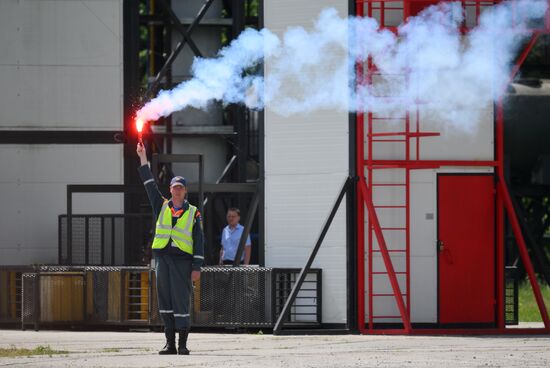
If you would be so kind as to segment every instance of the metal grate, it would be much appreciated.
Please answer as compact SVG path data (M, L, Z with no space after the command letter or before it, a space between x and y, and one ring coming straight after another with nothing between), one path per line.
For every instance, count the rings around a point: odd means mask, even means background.
M87 247L88 249L88 256L89 258L87 264L103 264L102 255L103 255L102 246L102 224L103 218L97 217L90 217L87 223L88 231L88 235L87 239L88 243Z
M200 286L196 286L192 300L192 326L217 327L269 327L273 324L270 299L271 277L271 269L256 267L206 267L202 269Z
M517 325L519 321L518 312L518 289L519 283L518 276L517 267L513 266L507 266L505 269L505 321L506 325Z
M5 322L9 323L14 322L19 322L21 319L21 300L22 274L21 270L18 271L10 269L0 270L0 322Z
M37 298L38 286L38 278L36 273L23 273L22 276L21 303L21 320L22 328L29 324L36 324L38 321L38 302Z
M96 322L104 322L108 321L109 295L109 278L110 272L103 270L97 270L89 273L87 281L91 283L92 296L91 294L92 301L91 310L87 310L87 316L89 320Z
M286 321L284 321L285 325L319 325L322 319L321 310L322 312L321 293L321 282L322 274L320 269L311 269L307 275L297 296L295 301L291 307ZM273 298L274 306L275 319L278 317L295 283L300 271L295 269L274 269L273 273L274 283L274 294Z

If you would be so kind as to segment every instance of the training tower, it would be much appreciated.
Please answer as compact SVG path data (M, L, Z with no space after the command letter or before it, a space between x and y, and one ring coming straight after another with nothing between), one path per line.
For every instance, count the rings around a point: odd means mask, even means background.
M526 331L507 328L508 312L514 312L513 294L507 296L506 230L513 234L519 256L528 276L545 325L544 329L528 330L532 332L550 332L550 324L505 176L503 100L482 109L475 134L444 130L445 122L437 120L430 114L429 101L419 101L417 108L389 116L372 113L345 114L337 111L325 111L302 116L280 117L267 106L265 114L265 172L266 264L293 266L319 267L323 269L323 318L326 325L357 327L361 333L505 333ZM324 7L333 6L342 14L374 17L382 27L397 33L397 26L438 1L386 1L358 0L347 3L329 2L313 5L305 2L265 1L265 26L277 32L289 26L310 22ZM356 65L356 87L386 83L408 83L408 75L383 75L371 60ZM500 1L462 1L465 18L461 30L465 33L477 25L482 12ZM511 82L537 40L547 29L540 23L521 48L509 77ZM318 238L318 233L331 205L333 209ZM285 14L293 6L296 16L289 20ZM300 232L286 231L294 226L299 226ZM381 99L399 99L391 96L376 96Z

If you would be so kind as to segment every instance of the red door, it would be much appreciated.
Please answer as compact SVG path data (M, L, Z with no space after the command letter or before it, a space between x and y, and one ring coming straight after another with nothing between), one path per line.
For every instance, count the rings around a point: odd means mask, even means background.
M438 259L439 284L438 288L439 324L485 323L495 322L495 211L494 207L495 197L494 179L492 175L479 175L439 174L438 179Z

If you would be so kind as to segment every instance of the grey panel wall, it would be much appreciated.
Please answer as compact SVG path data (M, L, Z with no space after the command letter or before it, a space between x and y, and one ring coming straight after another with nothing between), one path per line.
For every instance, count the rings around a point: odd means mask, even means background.
M265 112L265 257L267 266L280 267L301 267L305 264L343 183L348 174L348 113L328 110L285 117L278 115L267 106ZM346 207L344 201L337 214L313 265L323 269L323 323L346 323ZM321 10L327 7L335 7L343 17L348 14L347 1L264 0L264 19L266 27L281 36L289 26L302 26L309 29ZM265 74L269 74L270 66L268 61L265 66ZM291 83L283 88L293 91Z
M41 263L57 263L58 227L58 215L66 213L66 184L122 184L122 146L118 145L1 145L0 150L0 196L2 203L0 214L0 264L7 265ZM122 213L123 205L122 194L80 194L74 196L74 213Z
M122 31L122 0L1 0L0 5L0 119L0 134L6 130L17 130L37 135L42 130L67 130L78 131L109 130L122 131L123 94ZM57 216L66 212L66 184L123 184L123 164L122 145L116 144L60 145L0 144L0 200L2 207L0 214L0 264L57 263ZM123 197L117 194L103 195L75 195L74 202L74 213L121 213L123 209Z
M29 0L25 1L3 0L0 4L0 40L0 129L19 129L26 128L43 129L99 130L122 128L122 0Z

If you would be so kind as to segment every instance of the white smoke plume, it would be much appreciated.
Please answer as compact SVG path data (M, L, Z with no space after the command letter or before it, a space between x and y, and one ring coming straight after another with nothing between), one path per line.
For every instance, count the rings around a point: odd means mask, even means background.
M288 29L281 38L267 29L259 30L247 29L215 58L208 59L196 58L192 66L193 78L168 91L162 91L137 112L137 117L149 121L156 120L189 106L203 109L213 100L229 103L240 103L254 109L261 109L267 106L278 114L286 115L324 109L371 112L390 115L415 110L419 104L450 126L470 131L481 110L504 93L513 61L520 45L530 33L528 27L532 22L543 18L548 6L544 0L525 0L502 3L486 9L481 15L478 26L463 36L460 31L465 16L459 2L451 3L445 2L428 8L398 27L398 36L387 30L380 30L377 20L366 17L340 18L335 9L324 9L311 30L298 27ZM370 57L379 70L372 77L373 83L366 83L356 86L355 62L362 63L365 68ZM246 72L262 63L267 66L265 77Z

